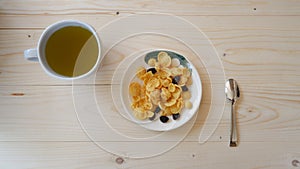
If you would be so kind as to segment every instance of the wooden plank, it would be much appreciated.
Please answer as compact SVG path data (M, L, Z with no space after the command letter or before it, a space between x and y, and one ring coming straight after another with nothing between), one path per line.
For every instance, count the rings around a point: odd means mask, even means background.
M71 95L72 91L71 87L29 87L14 86L7 88L8 87L1 88L1 108L0 112L1 120L1 140L13 140L37 140L35 141L46 140L50 141L58 139L63 141L78 140L87 140L85 135L80 127L75 113Z
M266 74L270 80L274 79L274 83L278 83L277 78L279 73L281 78L289 79L287 83L295 80L296 73L299 69L297 56L299 52L298 48L299 44L299 29L300 25L296 21L300 17L293 17L287 21L285 17L272 17L248 17L248 19L243 19L243 17L203 17L197 22L197 17L193 17L187 18L193 23L202 28L206 34L212 41L220 56L226 55L222 59L227 76L239 76L240 80L246 77L256 76L258 71L265 71L257 77L262 81L258 84L264 84ZM29 85L45 85L72 84L69 82L54 79L46 75L38 64L25 61L22 57L24 50L35 46L42 31L33 29L28 29L24 30L0 30L0 61L0 69L1 85L20 85L24 84ZM264 66L270 61L270 56L272 62L268 67ZM99 81L100 84L107 84L107 81ZM245 71L240 71L241 65ZM208 24L203 26L206 20ZM219 27L213 26L218 23ZM104 22L107 20L98 19ZM20 39L16 43L15 39Z
M50 169L73 168L99 168L99 166L106 168L124 168L137 169L142 167L146 169L157 168L176 168L180 165L181 168L197 169L202 168L217 169L221 168L266 169L298 168L294 160L299 160L300 155L295 148L299 146L299 143L290 141L289 144L274 142L259 143L255 142L248 142L238 148L228 148L227 143L214 144L216 143L208 143L201 145L194 142L185 142L181 144L160 156L150 158L134 159L120 157L107 153L92 143L88 142L0 142L0 166L7 169L20 168L30 168L34 169L39 168Z
M298 30L294 28L300 27L300 23L298 22L299 16L246 16L204 16L195 14L193 15L175 15L179 17L187 20L205 32L216 31L220 30L235 31L236 29L243 30L252 30L256 29L263 30L280 30L284 31L291 30ZM126 14L115 15L93 14L88 14L84 15L80 14L73 14L45 15L0 15L0 29L28 29L29 34L32 29L44 29L49 25L53 23L61 20L72 19L80 20L87 23L92 25L94 28L99 29L111 21L113 21L123 17L130 16L130 14Z
M22 2L15 0L5 0L0 2L1 10L1 14L38 15L61 14L89 14L93 13L115 15L117 12L122 13L155 12L160 12L184 15L198 14L203 15L299 15L299 1L289 0L284 1L278 0L247 1L243 1L233 0L235 1L220 0L211 2L209 1L182 1L178 0L174 1L170 0L166 1L121 1L119 0L112 3L104 0L98 1L92 1L90 0L70 2L66 0L61 1L53 0L46 3L29 0L31 1Z
M89 141L80 126L78 122L72 99L72 90L71 86L38 86L34 87L30 86L2 86L0 89L1 93L0 100L0 125L1 141ZM242 97L239 101L237 109L238 115L238 124L240 133L241 145L245 142L281 142L300 141L298 136L300 112L299 111L300 106L299 101L300 89L288 90L271 88L267 89L262 88L248 87L246 90L242 89ZM198 142L198 137L204 123L209 106L223 106L221 105L210 105L208 100L210 99L208 94L204 94L198 117L191 131L185 141L189 141ZM140 129L133 124L125 123L123 118L117 113L115 108L112 108L111 113L105 117L111 125L116 129L124 133L132 135ZM218 126L217 130L209 140L209 142L228 142L230 118L229 115L229 105L227 103L222 120ZM96 87L96 99L108 100L110 87L106 85L100 85ZM85 88L81 87L79 93L75 99L79 98L84 99L87 94ZM110 103L107 107L110 108L114 103ZM218 125L209 122L208 125ZM101 128L96 128L95 131L101 130ZM107 141L115 141L113 138ZM165 140L171 140L176 141L171 138ZM119 124L118 121L124 121Z
M117 15L106 15L102 14L86 15L75 14L73 15L0 15L0 28L3 29L16 29L20 28L29 29L28 33L31 33L31 29L43 29L47 27L49 25L53 23L57 22L61 20L72 19L80 20L87 23L91 24L92 26L96 28L100 28L108 22L126 15L127 14ZM30 18L31 22L27 22Z

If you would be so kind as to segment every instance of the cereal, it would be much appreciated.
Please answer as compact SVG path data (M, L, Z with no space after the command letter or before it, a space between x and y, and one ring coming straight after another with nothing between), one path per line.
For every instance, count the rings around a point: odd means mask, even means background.
M169 90L165 88L162 88L161 93L161 97L164 102L165 102L171 98L172 97L171 92L167 91Z
M168 86L168 90L171 92L175 92L176 88L174 84L173 83L169 83Z
M154 67L157 71L158 70L162 68L158 62L156 62Z
M170 107L166 107L164 111L161 112L161 116L167 116L172 115L172 113L170 109Z
M159 65L162 67L169 67L171 64L171 57L165 52L162 52L158 53L158 57L157 55Z
M142 86L140 93L140 97L142 98L146 96L147 92L146 94L146 90L145 86Z
M174 105L170 107L170 110L172 114L176 114L180 112L181 108L182 107L178 107L177 104L174 104Z
M178 99L181 95L182 90L181 87L180 87L177 85L175 85L175 89L173 93L172 91L172 96L176 99Z
M163 102L159 102L158 105L161 110L165 110L166 107Z
M175 58L174 57L171 61L171 66L173 67L177 67L181 64L180 63L179 59Z
M141 85L139 83L135 82L134 82L132 83L131 83L129 88L129 92L131 96L139 96L140 94L141 89Z
M161 82L163 87L168 87L171 83L172 85L172 79L171 78L167 78L165 79L161 79Z
M155 90L155 86L151 83L147 83L146 87L146 91L149 92L151 92Z
M144 84L146 84L146 83L153 75L151 71L149 72L148 72L144 74L139 78L144 81Z
M154 75L153 74L150 70L150 72L147 72L143 74L140 78L141 80L145 80L150 78Z
M143 120L147 118L147 113L142 111L135 111L134 114L135 117L140 120Z
M172 76L176 76L184 74L183 73L183 69L181 68L172 68L171 71Z
M178 84L181 86L184 86L188 80L188 78L184 76L181 76L180 80Z
M152 103L148 102L146 102L143 106L143 107L145 110L149 110L152 109Z
M134 102L138 102L140 100L140 96L132 96Z
M185 107L189 109L193 108L192 107L192 103L190 101L186 101L185 103Z
M157 78L153 77L149 79L146 84L146 90L151 92L154 91L155 88L159 87L160 84L160 80Z
M165 79L169 77L170 77L171 73L165 69L159 69L157 72L157 76L163 79Z
M182 97L183 95L183 99L187 100L191 98L191 93L188 91L184 92L183 91Z
M181 65L180 64L180 60L176 58L171 59L167 52L158 52L157 59L153 58L149 59L147 64L150 66L149 68L139 67L136 72L136 77L142 81L140 82L134 82L130 83L129 88L129 93L132 99L131 107L134 111L134 115L137 119L142 120L148 119L152 120L156 120L157 115L160 115L160 118L163 123L167 122L169 118L166 116L173 116L174 121L180 117L180 112L184 107L188 109L192 109L192 104L189 100L191 97L190 89L189 91L188 88L192 83L191 71L187 68Z
M148 60L148 65L152 67L155 67L156 61L156 59L152 58Z
M192 85L193 82L192 77L189 77L186 83L186 85Z
M169 100L165 103L165 106L169 107L175 104L177 100L174 98L173 98Z
M140 78L146 73L146 69L143 67L139 67L136 74L138 78Z
M147 111L147 117L153 117L154 116L154 112L150 111Z
M183 99L181 98L177 101L176 106L182 108L183 106Z
M183 68L182 71L182 75L185 77L190 77L191 74L189 69L187 68Z
M160 90L156 89L158 90L154 90L154 91L150 93L150 100L154 105L158 105L160 100Z

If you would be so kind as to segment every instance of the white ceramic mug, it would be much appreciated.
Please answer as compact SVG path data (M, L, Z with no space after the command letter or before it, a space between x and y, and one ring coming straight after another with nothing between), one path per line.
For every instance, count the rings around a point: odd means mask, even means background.
M83 22L75 20L64 20L53 24L47 27L42 34L38 42L37 48L28 49L24 51L24 58L30 61L36 61L40 63L45 72L51 76L61 79L66 80L73 80L82 78L87 76L93 73L98 67L103 58L101 54L101 45L100 40L96 32L93 27ZM48 39L57 31L63 28L70 26L78 26L83 28L89 31L93 34L96 39L98 47L98 57L93 67L87 72L81 75L73 77L69 77L67 76L61 75L54 71L52 69L48 64L46 59L45 50Z

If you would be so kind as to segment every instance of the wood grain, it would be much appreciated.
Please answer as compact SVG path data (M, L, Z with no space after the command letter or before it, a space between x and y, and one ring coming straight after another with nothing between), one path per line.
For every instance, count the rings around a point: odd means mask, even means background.
M285 22L285 18L269 17L262 19L259 17L252 17L248 19L246 28L239 26L238 22L243 22L241 17L236 17L206 18L203 22L210 20L209 24L203 27L204 32L212 41L217 50L221 59L222 59L227 76L238 76L239 80L250 80L241 83L255 84L247 77L255 77L257 84L264 85L277 85L273 87L281 87L280 84L298 86L300 82L294 83L297 79L299 68L297 65L298 55L299 37L294 35L299 33L299 22L292 22L299 17L295 17L286 24L282 25L276 23ZM24 84L29 85L46 85L70 84L70 82L61 81L47 76L38 64L25 61L22 57L24 50L35 46L42 31L40 30L29 30L0 30L0 36L1 52L0 59L1 85L10 85L8 84L20 85ZM202 22L196 22L196 16L187 19L202 27ZM221 26L216 28L212 25L222 22ZM99 81L99 84L107 84L107 81ZM13 39L21 39L16 43ZM242 71L238 70L243 67ZM271 81L273 83L265 83ZM280 59L284 56L283 60Z
M33 88L29 86L19 87L20 86L10 87L1 86L0 106L1 108L0 130L2 134L1 141L90 141L85 135L78 122L74 108L71 86L37 86ZM260 92L250 88L248 89L243 89L242 97L238 105L238 118L240 133L241 145L244 142L281 142L300 141L298 135L300 114L299 111L300 105L295 103L300 99L294 101L283 99L284 91L277 95L273 93L273 97L268 99L269 93ZM216 132L209 141L218 142L227 142L229 130L229 103L226 107L222 120ZM189 141L198 142L198 136L203 125L205 117L203 117L207 110L209 105L204 97L200 107L200 113L191 132L188 136L185 141ZM102 96L97 99L107 98L107 91L111 89L108 85L106 89L101 86L101 90L97 90L97 95ZM127 128L121 123L117 124L113 123L117 129ZM109 118L115 118L117 113L115 111ZM14 93L23 93L15 97ZM83 89L81 97L85 98ZM293 95L288 92L285 96ZM27 105L36 105L29 107ZM220 105L211 105L214 106L222 106ZM128 132L135 132L133 130Z
M0 0L0 168L10 169L19 168L119 168L210 168L281 169L297 169L300 165L299 143L300 117L300 59L299 55L300 35L300 1L294 0L270 0L252 1L248 0L182 1L178 0L154 1L109 1L105 0L95 1L91 0L77 1L61 0L38 1ZM237 103L239 140L241 144L236 148L228 148L230 116L230 109L229 104L225 105L224 113L218 128L205 144L198 144L198 137L206 118L210 106L221 106L210 104L210 93L209 76L201 63L197 64L198 70L202 76L204 85L204 98L201 103L199 114L191 131L181 143L168 152L156 157L141 159L133 159L121 157L121 162L117 160L118 156L109 153L96 146L85 134L78 122L73 102L72 83L51 78L45 74L39 64L23 60L23 50L35 47L42 32L47 26L57 21L65 19L77 19L90 24L98 30L115 19L145 12L173 14L182 17L203 31L211 41L219 55L223 65L226 78L232 77L238 81L241 91L241 97ZM106 58L102 76L96 80L96 99L108 99L112 73L110 67L120 60L120 56L118 59ZM137 129L125 129L133 126L124 123L112 123L115 127L128 134L132 135L136 134ZM175 142L174 138L170 137L160 141L164 144L171 144ZM77 84L83 88L80 92L84 100L86 84ZM112 138L105 140L117 144L125 141ZM111 114L108 119L119 118L115 114ZM145 146L145 151L154 147ZM127 146L135 146L130 141ZM222 98L224 93L218 93Z
M288 144L275 142L263 143L249 142L235 149L231 149L227 147L227 143L215 143L211 142L201 145L191 142L185 142L180 144L175 148L165 153L161 156L143 159L133 159L123 158L124 161L120 164L116 163L117 156L105 152L94 144L89 142L0 142L1 151L0 154L0 166L7 169L20 168L43 168L47 169L58 168L87 168L99 168L99 166L107 168L126 168L134 169L143 168L147 169L154 168L168 168L173 165L175 169L179 165L185 168L193 169L202 168L224 168L267 169L298 168L292 164L293 160L299 158L299 153L295 148L300 144L293 142ZM272 148L272 153L269 152ZM162 156L164 157L162 161Z
M225 30L229 31L242 30L282 30L286 32L290 30L297 30L296 28L300 26L299 22L296 22L300 19L298 15L292 16L264 16L266 15L258 16L247 15L245 16L228 16L224 15L216 16L211 15L205 16L195 14L187 16L181 15L176 15L189 21L200 29L206 32L209 32L217 30ZM89 14L83 15L79 14L43 15L1 15L0 24L0 28L3 29L15 30L16 29L28 29L29 31L39 29L44 29L49 25L55 22L59 21L63 19L75 19L83 21L90 24L96 28L100 28L109 22L119 18L125 17L131 15L131 14L126 13L118 15ZM32 22L28 22L29 19Z
M225 0L209 1L195 1L193 0L188 2L179 0L174 1L170 0L164 1L122 1L120 0L112 2L106 0L96 1L91 1L87 0L81 1L76 1L71 3L67 0L57 1L59 0L53 0L49 1L45 4L44 2L38 2L31 0L24 2L16 0L6 0L0 2L1 10L1 14L16 14L20 15L24 14L31 15L46 15L53 14L51 15L64 14L89 14L91 13L116 15L117 12L122 13L154 12L173 13L179 15L201 14L202 15L299 15L299 1L289 0L284 1L278 0L245 1L247 0L240 1L236 0L232 1Z

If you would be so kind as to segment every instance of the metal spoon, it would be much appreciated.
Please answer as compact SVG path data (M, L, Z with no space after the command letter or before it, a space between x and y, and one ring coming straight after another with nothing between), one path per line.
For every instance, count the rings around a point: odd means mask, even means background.
M225 87L225 91L227 99L231 102L231 122L230 139L230 147L236 147L237 145L237 132L236 121L235 104L237 100L240 96L240 93L239 88L237 82L233 79L228 79L226 82Z

